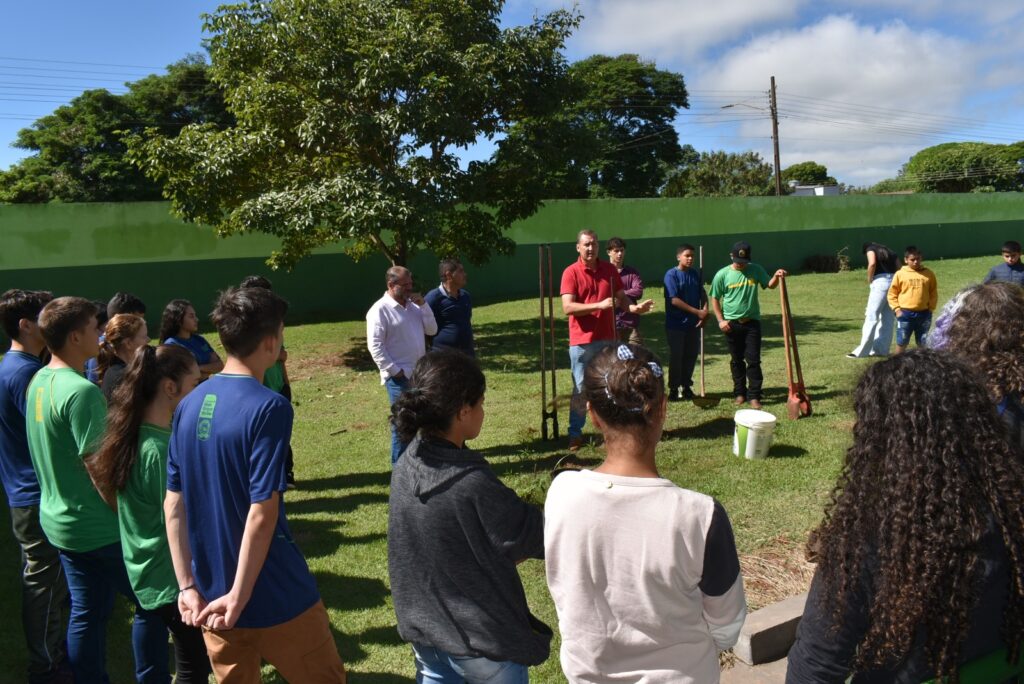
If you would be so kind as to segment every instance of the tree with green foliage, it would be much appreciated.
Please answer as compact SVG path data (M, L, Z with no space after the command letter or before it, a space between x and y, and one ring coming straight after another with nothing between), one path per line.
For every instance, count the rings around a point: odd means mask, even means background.
M916 191L948 193L980 191L1011 191L1024 189L1024 169L1021 164L1024 159L1024 142L1005 145L976 142L956 142L942 144L923 149L914 155L905 166L902 175L914 183Z
M567 66L560 50L580 19L576 12L555 11L524 26L500 28L503 0L295 0L230 4L204 17L214 77L223 89L238 126L220 131L211 126L187 126L177 138L149 133L131 140L132 155L152 179L162 183L175 212L185 220L213 225L221 235L258 231L280 237L281 244L268 261L274 267L290 267L316 247L340 242L355 260L380 251L394 264L404 264L421 248L482 263L494 252L509 253L515 245L503 234L512 222L536 211L542 198L542 179L551 163L532 143L546 119L563 109ZM499 140L492 158L461 165L457 153L482 140ZM501 138L517 120L529 122L526 135Z
M616 56L594 55L570 66L571 88L570 104L549 135L560 137L568 158L548 179L547 196L551 198L653 197L658 195L669 170L682 161L680 144L673 123L680 109L689 106L683 75L657 68L654 62L642 60L635 53Z
M806 161L791 165L781 171L781 176L784 189L789 182L795 180L801 185L838 185L837 180L829 175L826 166L817 163L813 161Z
M662 195L666 197L717 197L740 196L771 196L775 191L772 166L764 161L757 152L730 153L722 151L701 152L697 157L691 155L688 161L676 168L669 177Z
M207 77L208 66L201 55L192 55L168 67L166 75L152 75L128 84L129 91L121 96L102 89L88 90L20 132L13 146L36 152L0 174L0 201L28 203L43 202L143 201L160 199L160 185L147 177L126 158L125 134L153 128L168 136L175 136L183 126L193 123L207 123L220 127L230 126L234 120L226 110L219 90Z

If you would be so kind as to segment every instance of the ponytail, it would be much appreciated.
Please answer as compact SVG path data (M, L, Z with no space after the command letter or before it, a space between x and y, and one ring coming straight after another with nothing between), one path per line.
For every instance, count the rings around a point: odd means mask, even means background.
M410 379L410 388L401 394L392 407L391 421L400 439L408 443L421 431L432 434L443 433L449 428L458 412L466 405L475 405L483 398L486 386L485 378L475 359L459 351L443 349L429 352L418 361Z
M133 314L117 314L108 321L103 342L101 343L97 359L97 375L101 385L106 373L117 357L117 347L137 335L145 325L145 320L140 316Z
M146 411L155 398L162 380L171 379L179 383L196 362L190 352L182 347L166 345L155 347L147 345L139 349L129 364L121 383L114 392L108 414L106 433L99 449L87 462L92 479L101 492L113 493L124 489L137 458L139 431Z

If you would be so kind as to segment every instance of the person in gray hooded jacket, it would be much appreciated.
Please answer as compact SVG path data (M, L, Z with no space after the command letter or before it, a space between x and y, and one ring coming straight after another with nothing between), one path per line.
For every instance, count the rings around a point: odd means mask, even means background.
M388 559L391 588L400 636L414 647L418 683L519 684L528 681L527 667L548 659L552 631L530 613L516 564L528 558L544 558L542 510L521 500L516 493L501 483L481 454L465 446L465 442L478 436L483 423L485 379L476 361L462 353L441 349L424 355L415 366L409 389L393 404L391 419L403 441L411 442L392 473L388 530Z

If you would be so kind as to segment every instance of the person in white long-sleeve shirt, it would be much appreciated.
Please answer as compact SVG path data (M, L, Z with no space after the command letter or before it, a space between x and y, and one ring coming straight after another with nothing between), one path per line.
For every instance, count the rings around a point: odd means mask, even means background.
M387 290L383 296L371 306L366 316L368 349L380 372L381 384L385 387L391 404L407 389L410 376L416 363L426 352L426 337L437 334L437 324L431 308L425 305L423 297L414 290L411 270L400 266L393 266L386 271ZM392 427L391 462L395 463L406 446Z
M604 436L607 457L596 469L559 473L549 489L545 506L545 552L548 587L556 605L561 636L561 666L570 683L706 683L719 681L718 653L735 645L746 615L745 595L731 526L723 507L711 497L679 487L658 475L655 453L667 412L661 365L645 347L624 344L603 349L585 370L583 389L591 419Z

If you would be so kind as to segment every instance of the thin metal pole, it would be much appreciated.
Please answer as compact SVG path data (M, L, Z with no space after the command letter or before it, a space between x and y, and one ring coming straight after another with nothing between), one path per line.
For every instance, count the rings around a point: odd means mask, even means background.
M559 439L557 384L555 345L555 326L553 310L554 300L554 290L553 279L551 246L547 245L548 304L548 315L550 339L550 357L552 406L551 411L554 438Z
M538 245L538 266L539 300L540 313L539 317L540 349L540 373L541 395L541 436L544 441L548 439L547 421L546 376L546 328L544 298L544 274L543 263L544 245Z

